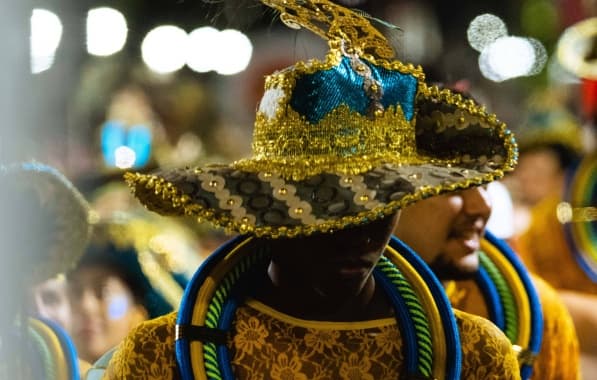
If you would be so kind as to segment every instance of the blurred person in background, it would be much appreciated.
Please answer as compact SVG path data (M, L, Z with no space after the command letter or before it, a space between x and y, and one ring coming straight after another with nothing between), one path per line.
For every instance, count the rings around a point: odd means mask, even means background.
M597 178L597 158L594 153L586 153L583 148L592 144L588 141L584 141L580 121L567 112L558 97L549 96L536 98L529 108L529 115L520 132L522 174L515 170L512 183L520 182L516 188L524 193L529 202L534 199L536 203L532 204L528 227L515 238L516 250L530 270L540 276L557 290L568 308L574 321L580 342L582 372L588 377L597 367L597 315L594 311L597 307L597 243L595 231L597 223L587 215L582 218L580 210L588 210L597 204L595 185ZM524 192L526 186L537 191ZM568 212L561 208L560 204L567 205ZM539 194L534 198L529 198L529 194Z
M175 276L171 269L166 267L159 253L150 249L149 240L153 231L157 230L147 220L121 217L117 219L101 221L97 223L89 245L74 269L68 272L68 292L73 312L73 322L72 335L81 357L92 363L118 345L129 332L133 328L141 322L171 312L178 305L186 282L186 277L182 274Z
M71 333L72 321L71 307L68 299L66 279L64 273L60 274L41 283L34 285L33 290L33 298L34 308L40 316L54 321L60 325L66 332Z
M519 163L515 172L506 178L506 183L512 194L514 202L515 222L515 235L519 236L529 229L535 228L537 223L547 214L553 214L553 203L561 201L563 194L566 174L567 170L577 163L583 151L582 132L580 120L567 109L562 96L553 91L544 90L531 96L526 107L525 116L522 123L515 131L519 148Z
M90 215L89 205L69 180L56 169L40 163L29 162L0 166L0 176L2 184L0 191L0 209L3 209L1 234L3 262L10 268L0 279L0 294L4 304L0 311L0 378L37 379L54 376L58 379L78 379L90 365L78 359L76 351L67 332L70 328L70 310L68 302L64 302L64 289L59 281L55 283L53 279L70 269L83 252L91 228L88 222Z

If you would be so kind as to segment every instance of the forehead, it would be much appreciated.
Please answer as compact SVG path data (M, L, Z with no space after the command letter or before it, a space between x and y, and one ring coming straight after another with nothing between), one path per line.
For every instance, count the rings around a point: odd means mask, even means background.
M107 266L99 265L90 265L88 266L84 266L79 268L69 276L69 282L73 283L82 284L89 284L93 283L104 282L110 279L115 279L120 280L120 277L117 271Z

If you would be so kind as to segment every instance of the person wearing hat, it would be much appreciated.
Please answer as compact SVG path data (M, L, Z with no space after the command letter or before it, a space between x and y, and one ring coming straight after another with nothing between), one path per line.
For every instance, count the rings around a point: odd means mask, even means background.
M73 310L73 337L81 357L93 364L104 354L119 344L132 328L148 318L154 318L171 312L179 302L184 284L177 282L173 274L159 263L148 247L151 223L140 219L128 218L97 221L89 244L84 254L67 276L70 302Z
M433 197L418 202L403 209L394 234L417 252L444 284L453 306L458 309L488 318L503 330L517 349L522 379L536 378L545 379L576 379L580 376L578 339L570 313L556 291L538 276L531 275L508 245L484 229L492 209L492 201L486 187L475 187L469 189Z
M0 217L0 239L3 245L3 266L0 278L0 295L4 305L0 310L0 378L36 379L47 378L78 380L89 364L79 359L73 343L69 335L69 304L62 299L64 289L58 288L47 289L48 283L70 269L83 252L91 227L88 221L90 211L88 203L67 178L55 168L36 162L25 162L0 166L0 207L3 211Z
M104 378L113 379L139 376L148 379L199 378L286 379L394 379L398 378L479 379L520 379L516 358L507 337L488 320L452 310L436 278L409 248L391 236L401 208L423 198L492 181L511 169L516 160L515 143L505 126L474 102L425 84L422 69L391 60L393 53L384 37L361 15L325 0L307 1L262 1L279 12L286 25L306 28L329 40L330 50L324 61L301 62L268 76L255 123L252 157L227 165L177 169L148 175L128 173L125 177L137 197L151 210L167 215L188 215L240 234L219 248L199 268L186 290L178 312L142 324L125 339L111 360ZM418 117L424 114L438 116L438 123L428 123Z

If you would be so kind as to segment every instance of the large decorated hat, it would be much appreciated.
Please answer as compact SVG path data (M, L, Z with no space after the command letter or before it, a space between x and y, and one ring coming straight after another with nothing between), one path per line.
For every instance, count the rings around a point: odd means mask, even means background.
M581 122L572 112L568 110L565 104L565 100L553 90L544 90L531 95L525 107L526 111L522 122L518 128L514 129L517 137L517 142L521 151L526 150L531 150L540 147L555 145L559 145L573 153L580 154L583 149Z
M1 235L4 248L6 262L11 262L22 271L22 278L32 284L46 280L70 269L84 251L91 229L92 213L86 200L67 178L55 168L38 162L25 162L0 166L0 180L2 184L0 191L0 203L4 217L0 218Z
M153 174L127 173L125 177L135 194L149 209L165 215L189 215L236 232L271 237L305 235L339 229L372 221L422 198L489 182L501 177L515 165L517 154L514 138L503 123L474 101L425 83L423 69L393 59L394 53L384 36L362 15L325 0L298 1L261 0L267 5L279 11L281 20L291 28L306 28L326 39L330 49L324 60L302 61L266 77L265 90L256 115L251 156L227 165L212 165L163 171Z

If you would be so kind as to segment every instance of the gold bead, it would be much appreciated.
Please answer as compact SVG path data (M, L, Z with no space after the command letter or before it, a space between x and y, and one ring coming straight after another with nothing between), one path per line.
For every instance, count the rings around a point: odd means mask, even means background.
M297 208L295 208L294 211L297 215L301 215L303 213L303 209L299 207Z
M217 187L218 183L216 182L218 181L212 180L209 185L211 187L215 187L213 188Z
M359 199L361 200L359 201L365 202L369 200L369 196L367 195L361 195Z
M245 224L249 222L249 218L247 217L243 217L242 219L241 217L241 222Z
M235 204L235 201L232 199L228 199L227 201L227 205L231 206Z
M351 184L353 181L353 179L351 178L345 178L344 177L343 182L347 184Z
M281 188L278 190L278 194L281 195L286 195L288 191L287 190L286 188Z

